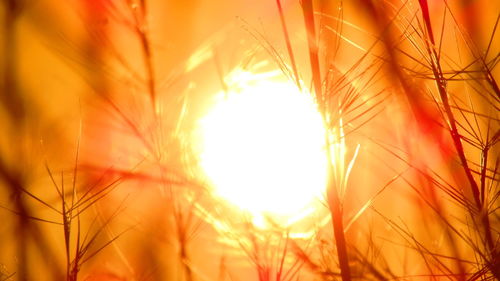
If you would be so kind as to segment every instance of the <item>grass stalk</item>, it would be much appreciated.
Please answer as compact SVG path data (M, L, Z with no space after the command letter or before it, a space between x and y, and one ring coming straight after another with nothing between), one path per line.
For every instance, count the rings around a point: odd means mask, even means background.
M188 251L188 244L190 236L189 229L191 226L191 214L190 212L186 218L183 209L179 206L174 203L173 209L175 219L177 234L178 243L180 248L179 251L179 258L184 276L184 280L189 281L193 281L193 272L190 266ZM174 196L173 194L170 196Z
M470 185L474 200L479 210L481 209L480 190L473 176L467 160L465 154L460 135L458 131L456 120L451 108L449 101L445 78L439 62L439 58L434 48L435 44L432 27L431 25L427 2L426 0L419 0L424 21L429 37L429 41L425 40L428 53L431 57L431 64L432 70L441 101L445 111L450 129L450 134L458 156Z
M4 4L5 6L5 15L2 29L3 37L2 44L3 42L2 51L4 52L2 70L3 81L0 81L3 88L0 92L0 98L4 106L2 106L9 114L14 122L22 122L26 116L25 101L23 101L23 96L17 93L17 79L16 75L17 69L18 50L17 41L17 24L19 17L24 5L23 1L11 0L6 0Z
M312 77L312 81L317 102L320 107L320 112L324 112L323 98L319 57L318 53L319 49L316 35L315 26L313 4L313 0L303 0L301 4L302 4L302 8L306 30L310 62Z
M331 154L328 147L327 156L328 154L328 183L327 187L328 197L328 202L330 209L334 234L342 280L347 281L351 281L351 275L348 258L347 250L347 246L344 233L342 209L338 191L336 185L333 174L333 161L336 159L331 159ZM328 120L325 101L323 94L318 50L319 50L316 36L313 4L313 0L303 0L301 4L307 33L307 38L312 78L317 103L325 124L328 124ZM328 137L326 137L326 143L329 143Z
M140 42L141 47L143 55L143 59L146 72L146 81L147 91L149 95L153 108L156 113L156 100L157 96L156 89L156 83L152 50L151 45L148 34L148 27L146 15L147 11L146 2L145 0L141 0L140 5L137 7L132 8L134 17L134 28Z
M289 56L292 69L297 87L301 88L302 87L300 81L299 75L297 70L297 66L295 61L295 57L293 51L285 18L281 3L281 0L276 0L277 5L280 18L280 20L287 49L288 54Z
M3 3L4 12L3 25L1 31L3 34L2 44L3 60L1 72L2 75L0 83L0 108L7 112L7 118L11 120L13 130L10 131L8 127L5 128L3 134L11 134L14 140L11 144L15 154L24 155L23 147L17 147L14 142L22 140L22 133L25 125L26 117L25 101L23 99L23 95L18 91L17 62L18 56L17 45L18 39L17 24L19 17L24 5L23 1L12 0L8 0ZM23 185L21 166L17 169L10 165L4 157L0 153L0 180L2 180L15 199L15 212L18 213L16 232L17 232L17 251L19 252L18 261L19 263L17 276L19 281L24 281L29 279L28 270L28 242L30 234L29 210L22 195Z
M343 281L351 281L351 274L349 265L349 261L347 251L347 247L344 230L343 219L343 212L339 196L334 179L333 180L332 172L334 168L332 162L331 156L328 156L329 169L328 178L328 203L332 220L332 224L334 233L335 242L342 280ZM329 155L331 153L326 153Z
M484 198L484 177L481 177L481 189L472 174L472 170L465 155L462 139L457 127L457 122L450 105L446 83L440 63L440 58L436 52L432 26L430 18L427 0L419 0L419 2L425 26L429 40L425 40L428 54L431 58L431 66L434 78L447 119L449 127L449 131L458 157L469 184L479 215L479 219L482 223L486 244L492 257L496 259L498 253L494 243L492 233L487 207L488 207L481 198ZM487 148L482 150L481 155L482 164L486 167L487 155ZM496 278L500 280L500 270L494 269L492 271Z
M319 222L309 215L298 223L311 223L314 234L301 238L277 225L264 230L248 221L248 234L237 232L227 238L240 243L220 260L219 280L293 281L307 279L310 273L320 280L500 280L499 208L498 107L498 31L500 20L499 5L482 0L469 4L422 0L379 1L375 0L344 1L300 0L296 12L302 12L305 54L294 41L296 34L284 0L267 1L268 8L278 7L271 25L284 34L272 34L272 41L253 28L234 35L225 28L209 42L214 48L205 49L207 57L195 55L187 61L197 67L173 69L171 82L158 71L159 59L172 53L165 46L178 36L195 40L218 26L205 26L203 19L211 12L219 16L240 4L217 9L202 1L204 12L191 11L197 5L165 4L161 0L83 1L84 17L59 20L51 16L66 12L58 1L48 0L44 7L21 0L6 0L0 3L1 30L0 89L0 123L5 138L0 138L0 220L5 220L0 228L0 281L57 280L171 280L177 277L178 281L212 280L210 261L197 267L195 256L217 262L218 248L227 240L218 238L216 221L203 218L227 211L220 200L212 202L203 176L199 176L185 155L189 131L217 86L210 75L217 71L222 90L229 91L224 77L241 63L247 72L282 70L287 78L312 94L330 134L325 141L328 165L325 209ZM62 95L71 99L83 91L84 126L91 125L77 142L76 160L63 148L76 128L64 120L74 118L75 111L54 102ZM353 170L355 183L379 183L396 174L374 197L369 195L377 190L371 186L347 194L348 176L359 151L346 165L345 135L367 151ZM140 230L102 259L107 263L86 263L121 236L114 228L139 221ZM40 140L50 144L48 152L56 161L55 166L64 166L53 175L46 161L47 179L37 160L40 152L33 143ZM116 200L131 191L134 206L117 223L110 223L124 208L113 210ZM173 24L196 20L196 30L155 28L154 24ZM148 21L155 8L168 8L171 18ZM478 27L485 23L495 25L488 39ZM193 242L196 237L210 249L198 251ZM281 38L283 55L270 43ZM168 30L172 38L162 38L153 31ZM346 125L346 134L335 135L339 123ZM252 264L241 265L241 249ZM239 230L241 221L231 217L228 221ZM247 45L248 34L262 46ZM484 18L478 16L483 4L488 10ZM88 30L90 36L81 41L81 31ZM55 50L48 50L43 40L50 41ZM49 179L55 188L45 193ZM213 224L213 228L201 229L202 223ZM210 55L216 62L215 72L210 63ZM164 226L156 227L157 215ZM153 239L142 234L151 230ZM462 24L472 20L473 28ZM356 205L365 203L356 214ZM77 71L68 73L67 65ZM245 274L254 268L255 275ZM51 238L56 231L60 239ZM129 33L117 34L125 28Z

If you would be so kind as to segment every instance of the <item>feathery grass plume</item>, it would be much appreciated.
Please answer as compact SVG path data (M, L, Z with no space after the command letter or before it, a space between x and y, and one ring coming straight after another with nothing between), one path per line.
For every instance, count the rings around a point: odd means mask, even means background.
M150 0L34 1L0 0L0 129L0 281L91 280L281 281L316 280L500 280L500 193L499 184L500 92L498 84L500 55L500 5L499 1L395 0L268 0L172 1ZM246 185L243 197L256 194L260 186L270 186L257 201L260 212L265 207L299 212L289 217L266 210L259 215L223 196L203 165L198 124L220 99L229 99L234 92L276 80L292 85L272 91L295 91L313 97L325 127L324 156L328 158L328 185L309 207L285 206L293 189L291 181L280 193L271 192L270 179L255 172L258 165L273 171L268 155L262 154L256 164L238 164L236 160L250 161L248 139L255 137L271 143L281 127L239 139L225 174L239 174L230 191ZM265 106L280 117L288 102L284 94L277 104L263 98L250 110L249 122L234 127L241 135L258 126ZM311 160L298 160L299 145L283 156L288 162L307 165L282 175L288 180L314 166ZM304 198L318 180L316 176L304 182ZM276 151L308 133L304 132L280 142ZM218 160L229 150L229 142L224 142ZM215 130L219 135L230 136L227 129ZM288 127L302 131L298 121Z
M406 95L423 131L430 140L438 143L442 161L452 161L442 163L448 165L453 173L454 180L441 177L429 166L430 162L419 155L408 155L410 160L403 160L420 174L421 180L418 187L413 183L407 182L421 196L423 201L435 212L437 223L441 224L451 251L450 259L456 263L456 270L448 269L442 273L449 274L460 280L466 280L467 276L466 264L477 264L474 260L463 261L463 255L459 253L468 247L471 252L481 255L478 271L488 274L482 270L480 264L484 264L490 273L498 279L496 270L497 250L491 237L490 212L484 212L479 183L486 178L480 173L481 169L491 169L494 183L496 176L496 168L486 168L487 162L483 161L481 165L475 164L474 156L484 160L485 147L489 147L494 140L490 138L495 129L491 121L496 118L493 113L495 107L495 81L487 68L478 71L491 79L485 83L476 84L479 80L466 78L473 74L467 70L469 62L461 62L467 56L472 55L472 62L486 60L475 55L477 47L457 20L455 9L445 2L432 6L426 1L419 1L416 6L404 6L400 8L383 5L377 7L370 1L364 1L365 5L375 23L386 30L383 40L390 56L391 67L402 86L402 93ZM443 10L439 31L435 31L436 23L431 22L431 8ZM442 190L452 200L459 204L456 206L445 206L445 202L441 199L438 190ZM457 220L447 214L446 208L454 209L469 217ZM392 22L388 21L387 10L399 13ZM496 23L489 38L490 42L495 40ZM418 63L416 68L407 63L407 59ZM404 41L399 41L398 37L408 40L411 44L406 46ZM469 229L467 234L462 232L460 225ZM458 47L457 51L448 49L454 45ZM427 187L427 195L422 192L422 187ZM456 160L461 170L455 171L456 164ZM479 108L486 110L487 114L479 112ZM406 14L415 15L411 20ZM460 84L464 85L462 89L455 87ZM472 166L481 167L477 172ZM428 81L435 83L433 88ZM479 234L484 238L475 237ZM434 256L436 261L441 259ZM477 89L477 84L482 90Z

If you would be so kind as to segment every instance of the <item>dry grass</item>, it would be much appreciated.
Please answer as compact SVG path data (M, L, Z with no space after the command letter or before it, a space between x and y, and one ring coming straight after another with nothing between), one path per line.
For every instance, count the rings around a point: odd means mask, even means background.
M73 0L69 2L5 0L1 3L0 114L0 281L24 280L257 280L261 281L330 280L500 280L500 190L499 186L500 90L498 85L500 53L500 5L492 1L363 0L349 1L260 1L249 8L245 1L221 1L220 5L205 0L193 5L179 1ZM229 90L226 75L235 69L264 72L278 69L301 89L310 89L329 133L326 138L329 161L328 183L324 200L324 216L311 215L308 238L296 238L291 228L260 229L243 213L212 197L206 178L201 175L193 139L198 118L206 112L213 94ZM240 18L226 23L232 8ZM200 40L214 32L204 45Z

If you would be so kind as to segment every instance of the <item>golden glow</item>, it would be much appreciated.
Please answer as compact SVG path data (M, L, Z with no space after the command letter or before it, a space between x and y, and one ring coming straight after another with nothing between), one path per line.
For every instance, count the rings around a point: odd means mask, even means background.
M234 71L226 80L229 90L218 95L216 103L209 112L200 122L202 143L201 166L214 186L215 194L226 201L249 213L257 226L264 227L269 219L283 226L289 226L320 207L326 180L326 157L324 148L325 132L322 121L311 95L300 92L295 84L279 76L278 72L271 72L256 74L244 71Z

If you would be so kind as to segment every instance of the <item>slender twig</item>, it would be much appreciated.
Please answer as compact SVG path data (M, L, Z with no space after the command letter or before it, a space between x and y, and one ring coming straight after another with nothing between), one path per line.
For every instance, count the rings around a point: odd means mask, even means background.
M281 0L276 0L277 5L280 17L280 19L282 27L288 54L289 56L292 69L297 87L300 89L302 88L296 64L294 55L288 30L285 19L284 14L281 3Z

